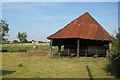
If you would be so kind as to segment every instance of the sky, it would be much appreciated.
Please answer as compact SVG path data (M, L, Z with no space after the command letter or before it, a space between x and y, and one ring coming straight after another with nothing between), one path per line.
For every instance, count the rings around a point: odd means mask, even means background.
M111 35L115 35L115 29L117 32L118 26L118 3L116 2L3 2L2 5L2 19L7 21L7 22L9 25L9 33L8 40L12 41L13 40L18 40L17 37L18 32L27 32L28 38L26 39L30 40L45 41L43 42L50 41L46 38L57 31L62 28L63 28L69 23L86 12L89 12L92 17Z

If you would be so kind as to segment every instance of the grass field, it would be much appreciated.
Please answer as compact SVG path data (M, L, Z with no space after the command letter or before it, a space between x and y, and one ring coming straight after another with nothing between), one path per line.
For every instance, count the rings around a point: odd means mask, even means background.
M107 67L107 66L110 62L109 60L99 59L87 58L89 59L71 59L66 57L60 58L55 57L53 58L48 58L48 54L47 56L20 56L20 54L25 54L23 53L18 53L18 50L22 49L26 49L28 51L34 50L33 46L37 45L38 46L38 50L43 50L47 51L49 47L49 43L40 43L36 44L32 43L24 43L22 47L22 44L6 44L2 45L2 49L8 50L8 52L4 53L2 53L2 68L3 78L113 78L115 77L111 75L106 71ZM53 47L53 50L55 50L59 47ZM42 53L40 54L44 54L46 53ZM63 50L63 45L62 48Z
M115 77L106 72L106 66L110 63L109 60L99 59L79 59L61 58L48 58L48 56L20 56L17 54L24 54L22 53L2 53L2 64L3 78L91 78L89 77L96 78L113 78Z
M49 45L49 43L23 43L23 46L24 45ZM15 43L11 44L3 44L3 46L7 46L11 45L14 46L18 45L21 46L22 44L22 43Z
M32 47L34 46L37 46L38 48L38 50L48 50L49 48L49 43L36 43L38 44L34 43L23 43L23 45L20 43L16 44L3 44L2 47L3 50L8 50L8 52L18 52L18 50L26 50L29 51L34 50L36 49ZM59 48L56 46L52 48L54 49L52 50L55 50ZM63 45L62 48L63 50Z

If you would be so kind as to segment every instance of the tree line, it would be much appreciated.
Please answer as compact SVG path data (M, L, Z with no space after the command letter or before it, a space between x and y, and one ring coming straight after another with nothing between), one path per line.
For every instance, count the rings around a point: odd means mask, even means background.
M8 28L9 24L6 22L8 21L2 20L0 22L0 43L9 43L11 42L7 40L9 39L5 37L10 36L8 34L9 30L9 26ZM23 33L18 32L17 37L19 40L20 41L16 40L13 40L14 43L29 43L36 42L35 40L29 41L27 40L27 36L28 37L26 32L21 32ZM39 41L38 42L39 43L43 43L45 42Z

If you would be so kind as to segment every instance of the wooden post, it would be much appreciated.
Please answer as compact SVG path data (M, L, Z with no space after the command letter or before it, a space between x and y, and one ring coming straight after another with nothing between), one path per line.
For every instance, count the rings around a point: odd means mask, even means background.
M109 49L107 51L107 58L110 59L111 59L111 55L110 54L112 47L112 42L109 42Z
M109 55L108 50L107 48L106 54L106 58L109 59Z
M112 47L112 43L110 41L109 45L109 49L110 51Z
M85 57L87 57L87 48L85 51Z
M49 57L51 57L52 49L52 40L50 40L49 47Z
M79 57L79 42L80 42L78 38L77 45L77 57Z
M68 48L68 50L68 56L69 58L69 54L70 52Z

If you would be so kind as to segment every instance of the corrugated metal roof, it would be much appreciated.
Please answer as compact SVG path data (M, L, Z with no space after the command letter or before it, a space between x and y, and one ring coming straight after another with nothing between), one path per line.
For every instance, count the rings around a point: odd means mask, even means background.
M48 37L47 38L47 39L51 39L64 38L81 38L85 39L98 40L105 40L112 41L112 40L108 32L104 29L103 28L91 15L87 12L86 13L74 20L62 29L61 29L55 33Z

